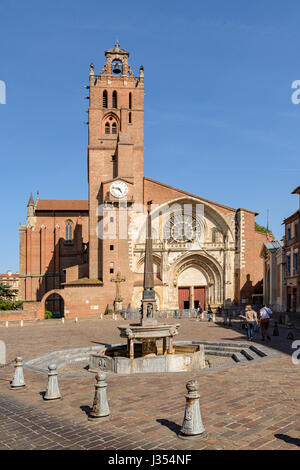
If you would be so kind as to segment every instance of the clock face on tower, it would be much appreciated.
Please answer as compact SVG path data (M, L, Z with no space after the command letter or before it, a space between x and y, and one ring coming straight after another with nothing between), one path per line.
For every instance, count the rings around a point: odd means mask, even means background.
M117 198L122 198L126 196L128 192L128 188L127 184L123 181L115 181L111 184L110 189L110 191L111 195Z

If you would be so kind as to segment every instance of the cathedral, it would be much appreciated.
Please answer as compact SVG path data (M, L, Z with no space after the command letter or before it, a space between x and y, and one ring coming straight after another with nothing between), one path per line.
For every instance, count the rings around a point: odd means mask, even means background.
M151 209L154 274L154 284L158 309L162 310L187 309L211 306L254 303L256 295L261 294L262 266L260 254L265 235L255 230L255 212L241 208L236 209L201 197L144 176L144 70L141 66L136 77L128 63L129 53L117 44L105 52L106 62L99 74L90 64L88 94L88 200L46 200L30 197L27 207L27 224L20 226L20 298L24 301L23 310L35 311L37 317L43 318L45 308L60 316L73 317L98 315L116 307L135 309L140 308L142 296L147 210Z

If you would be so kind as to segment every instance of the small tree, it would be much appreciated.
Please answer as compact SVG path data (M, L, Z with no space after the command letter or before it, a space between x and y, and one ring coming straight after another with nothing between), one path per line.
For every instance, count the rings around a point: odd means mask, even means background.
M22 305L23 303L20 301L15 301L13 300L18 291L14 289L12 289L8 286L2 283L0 283L0 310L15 310L19 309Z
M270 234L268 235L274 239L274 236L271 230L266 228L266 227L260 225L255 222L255 231L267 234L267 232Z
M10 288L10 287L2 283L0 283L0 298L3 299L13 299L15 295L16 295L18 291Z

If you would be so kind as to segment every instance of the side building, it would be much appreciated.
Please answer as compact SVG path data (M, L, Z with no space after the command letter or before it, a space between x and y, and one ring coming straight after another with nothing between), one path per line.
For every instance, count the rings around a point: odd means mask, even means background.
M284 220L285 230L285 238L284 236L285 244L286 262L285 279L285 286L286 308L288 312L300 312L300 291L299 284L300 280L299 271L299 249L300 227L300 185L291 194L299 194L299 206L297 211Z

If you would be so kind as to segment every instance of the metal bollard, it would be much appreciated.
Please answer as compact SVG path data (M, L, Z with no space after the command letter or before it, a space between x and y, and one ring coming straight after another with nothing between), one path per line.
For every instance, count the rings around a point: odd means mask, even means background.
M11 389L17 389L24 388L26 385L24 378L23 369L22 357L18 356L20 357L16 357L15 362L15 368L13 380L11 383Z
M207 437L207 434L203 425L201 416L200 407L200 396L198 392L198 382L195 380L191 380L187 382L186 387L188 392L185 396L186 400L185 413L182 427L178 435L179 438L187 439Z
M93 403L93 407L88 419L92 421L98 419L106 417L110 415L110 411L107 399L107 392L106 394L107 383L105 382L106 374L100 373L95 376L96 382L94 399Z
M54 400L59 399L62 397L61 396L58 384L57 373L57 367L55 364L52 364L48 365L48 380L46 392L44 396L44 400Z

